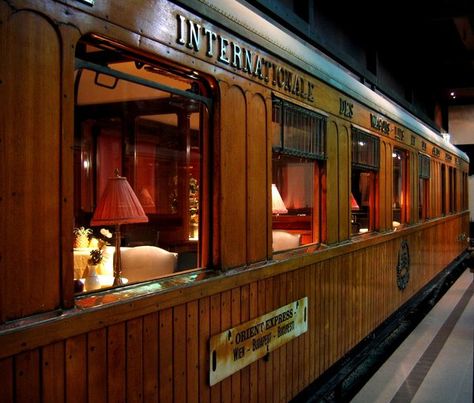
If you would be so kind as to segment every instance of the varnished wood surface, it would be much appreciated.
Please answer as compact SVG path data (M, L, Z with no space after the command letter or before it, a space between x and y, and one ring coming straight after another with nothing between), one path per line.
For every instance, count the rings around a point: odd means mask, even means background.
M2 125L0 144L1 176L0 208L1 212L0 233L0 322L54 309L60 306L60 256L61 252L60 235L60 160L61 156L60 103L61 42L58 33L45 17L29 12L21 12L11 15L3 2L0 6L0 37L3 61L0 65L1 95L2 104L0 118ZM15 46L8 46L11 39L15 38Z
M315 81L316 103L308 105L328 113L328 158L322 188L326 198L323 227L329 246L318 251L272 262L271 239L270 187L271 157L271 96L275 88L229 66L211 63L204 54L176 46L174 19L165 17L177 9L205 25L209 23L171 3L142 1L132 9L124 2L97 2L93 9L76 1L71 4L49 1L10 0L0 2L0 57L9 63L0 63L0 125L0 323L40 312L72 307L72 174L74 71L75 44L83 33L94 32L157 61L194 69L210 77L216 99L211 133L204 146L212 155L207 208L203 234L213 233L204 257L220 270L258 264L184 287L55 318L31 325L0 331L0 400L21 402L90 401L286 402L320 375L420 289L466 248L458 235L468 233L468 214L464 212L442 217L441 198L448 204L449 194L441 195L441 165L446 165L445 179L454 163L431 154L433 144L426 144L432 159L430 221L417 224L417 189L410 195L410 222L415 224L391 233L392 155L393 146L401 146L410 153L410 183L417 188L416 154L421 148L421 137L407 130L405 140L396 140L392 133L381 137L381 165L377 184L378 213L376 221L380 233L350 239L349 219L351 124L369 127L370 110L354 100L354 119L347 119L338 114L340 94L325 83ZM308 296L309 331L213 387L209 387L209 337L290 302ZM396 287L397 252L402 240L408 240L411 254L410 281L404 292ZM462 172L467 172L467 164L461 161L456 181L459 190ZM161 12L150 13L150 4ZM410 143L411 135L415 136L415 146Z
M3 391L14 391L17 401L37 400L43 392L59 402L64 390L68 401L80 401L88 396L91 401L100 401L106 394L115 401L141 401L146 396L159 397L161 401L287 401L339 359L430 280L465 248L462 242L447 242L465 228L467 222L462 215L417 231L401 231L398 237L331 257L308 265L239 285L212 285L208 295L186 303L177 301L175 305L94 330L38 347L0 360L3 376L1 382ZM208 384L208 341L210 336L304 296L309 298L309 327L308 332L271 353L268 360L262 359L211 388ZM397 255L402 238L408 241L411 255L410 280L406 289L400 292L396 284ZM102 313L104 321L108 314L105 309ZM30 385L26 390L23 383Z

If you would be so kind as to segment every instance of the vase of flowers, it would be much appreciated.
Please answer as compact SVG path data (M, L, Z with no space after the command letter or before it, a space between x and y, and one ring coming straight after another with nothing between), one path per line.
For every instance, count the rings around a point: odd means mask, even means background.
M85 287L87 291L98 289L101 287L100 280L97 273L98 269L98 265L102 262L103 257L101 249L93 249L90 253L90 257L88 263L88 272L87 276L85 280Z

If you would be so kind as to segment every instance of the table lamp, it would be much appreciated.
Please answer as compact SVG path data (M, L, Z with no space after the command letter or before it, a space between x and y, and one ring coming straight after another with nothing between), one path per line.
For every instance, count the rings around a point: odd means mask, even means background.
M288 211L277 188L275 184L272 184L272 213L275 214L284 214L288 213Z
M91 221L91 226L102 226L115 225L115 249L113 270L114 280L113 285L115 286L123 284L121 277L122 270L121 263L120 243L121 238L120 225L125 224L148 222L148 218L145 213L143 208L133 190L125 177L120 177L117 169L114 176L109 178L102 196L96 208Z
M360 208L355 198L351 192L351 210L359 210Z

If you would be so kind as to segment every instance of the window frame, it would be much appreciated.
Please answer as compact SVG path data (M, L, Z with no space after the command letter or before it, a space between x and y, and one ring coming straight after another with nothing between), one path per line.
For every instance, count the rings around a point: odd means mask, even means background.
M311 227L311 240L307 243L307 235L303 235L298 246L304 247L325 242L326 238L326 201L324 197L326 181L325 177L326 173L325 162L327 158L326 146L327 132L327 115L320 112L273 94L272 101L272 124L279 127L279 132L274 130L272 144L272 160L281 157L314 164L312 178L313 189L312 196L313 201ZM298 119L298 112L303 121L310 122L310 130L314 130L312 138L310 134L302 142L297 135L290 139L287 127L291 127L287 120ZM272 231L285 229L291 233L296 233L298 229L285 227L284 221L290 221L285 218L272 214ZM275 167L272 162L272 176ZM302 133L309 133L303 129ZM279 253L277 249L272 253Z
M431 179L431 159L429 156L422 153L418 153L418 221L427 221L430 217L430 211L431 189L430 183Z
M349 203L349 210L351 213L351 220L350 237L359 236L363 234L358 226L358 222L357 215L352 207L352 197L354 197L352 186L355 172L368 174L368 176L371 191L369 197L369 210L367 215L368 221L367 229L369 233L378 231L378 224L377 215L379 211L378 204L378 186L380 167L380 138L376 135L352 124L351 129L351 170L350 177L351 179ZM367 146L366 150L361 148ZM358 229L358 231L354 231L354 228Z
M401 198L400 203L400 220L399 222L401 226L408 224L410 220L409 207L409 195L411 187L409 176L409 171L410 167L409 160L409 151L403 148L394 145L392 153L392 158L398 158L398 155L404 155L401 159L401 190L400 194ZM395 186L395 166L396 165L392 164L392 192L394 192L393 186ZM395 228L399 227L394 225L395 222L394 211L395 208L392 203L392 227ZM393 156L397 154L397 157Z
M200 124L199 130L200 134L200 173L201 181L205 183L205 188L200 193L199 240L197 246L196 264L194 268L173 272L170 276L180 275L188 271L200 271L206 269L212 261L209 254L212 249L210 244L212 236L209 232L211 219L210 215L212 208L210 204L212 199L208 194L212 185L210 175L210 161L212 160L210 142L210 137L212 133L211 126L213 110L213 101L210 97L166 85L156 81L152 81L130 74L83 60L76 55L75 71L79 72L85 69L129 82L169 93L171 95L178 95L187 99L199 102L201 106L199 110ZM81 118L77 111L78 104L76 100L74 106L75 137L82 139L81 129L78 124ZM211 94L209 83L202 76L198 79L191 77L189 82L200 81L205 88L206 94ZM143 59L140 56L133 54L131 60L136 63ZM169 71L178 76L176 66L169 66ZM76 75L75 95L77 99L79 81ZM74 185L77 190L76 180L77 176L76 168L74 169ZM84 43L95 45L94 41L83 39ZM145 62L152 66L156 63L152 61ZM133 283L139 284L150 280L144 280ZM136 120L141 116L137 115L133 121L137 124ZM122 132L120 141L124 142L124 137ZM106 289L112 290L118 288L113 286ZM162 68L166 65L156 62ZM137 148L138 144L134 142L133 147ZM90 294L87 291L79 295ZM77 196L75 196L75 206L77 202ZM79 202L79 210L83 202ZM163 279L158 276L154 280ZM123 154L120 159L124 160ZM131 163L136 165L137 161ZM122 146L122 153L125 152Z

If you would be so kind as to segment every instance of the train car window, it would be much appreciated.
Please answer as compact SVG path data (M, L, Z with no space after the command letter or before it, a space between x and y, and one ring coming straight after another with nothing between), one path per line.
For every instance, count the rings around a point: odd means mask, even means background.
M446 168L445 164L441 164L441 196L440 194L441 200L441 214L445 216L447 212L446 207Z
M378 137L372 135L356 128L352 126L352 161L351 184L351 195L350 200L351 206L351 235L361 234L375 230L376 204L376 193L377 177L380 159L379 155L380 145Z
M197 77L138 60L128 54L95 44L81 43L78 47L76 66L74 178L75 194L75 216L74 275L77 291L81 291L81 283L85 283L85 291L118 284L140 282L203 266L203 236L202 224L206 219L207 210L203 196L207 188L207 157L205 153L210 99L205 97L206 87ZM132 217L119 227L112 225L118 218L106 218L104 226L92 226L91 219L105 198L115 171L127 180L146 217L147 223ZM132 198L122 187L115 189L114 197L120 199L120 209L132 208L127 198ZM100 284L88 282L92 263L97 263L96 271ZM113 262L117 254L117 244L120 248L121 274ZM118 215L114 207L107 207L109 216Z
M393 170L392 217L393 227L396 228L401 225L408 222L407 212L408 182L408 175L407 154L403 149L394 148L392 154Z
M273 103L273 145L272 168L272 207L273 251L279 251L313 243L320 243L323 239L323 214L325 201L322 196L325 172L326 142L326 117L315 112L275 97Z
M462 209L463 211L468 209L468 176L466 172L462 172L462 187L461 191L462 197L461 195L462 205Z
M418 157L419 189L418 196L418 212L420 221L427 220L429 217L429 199L430 201L429 191L430 175L431 177L430 168L431 162L429 157L420 153Z
M449 213L453 213L457 211L457 202L456 198L457 186L457 173L455 168L453 167L449 167Z

